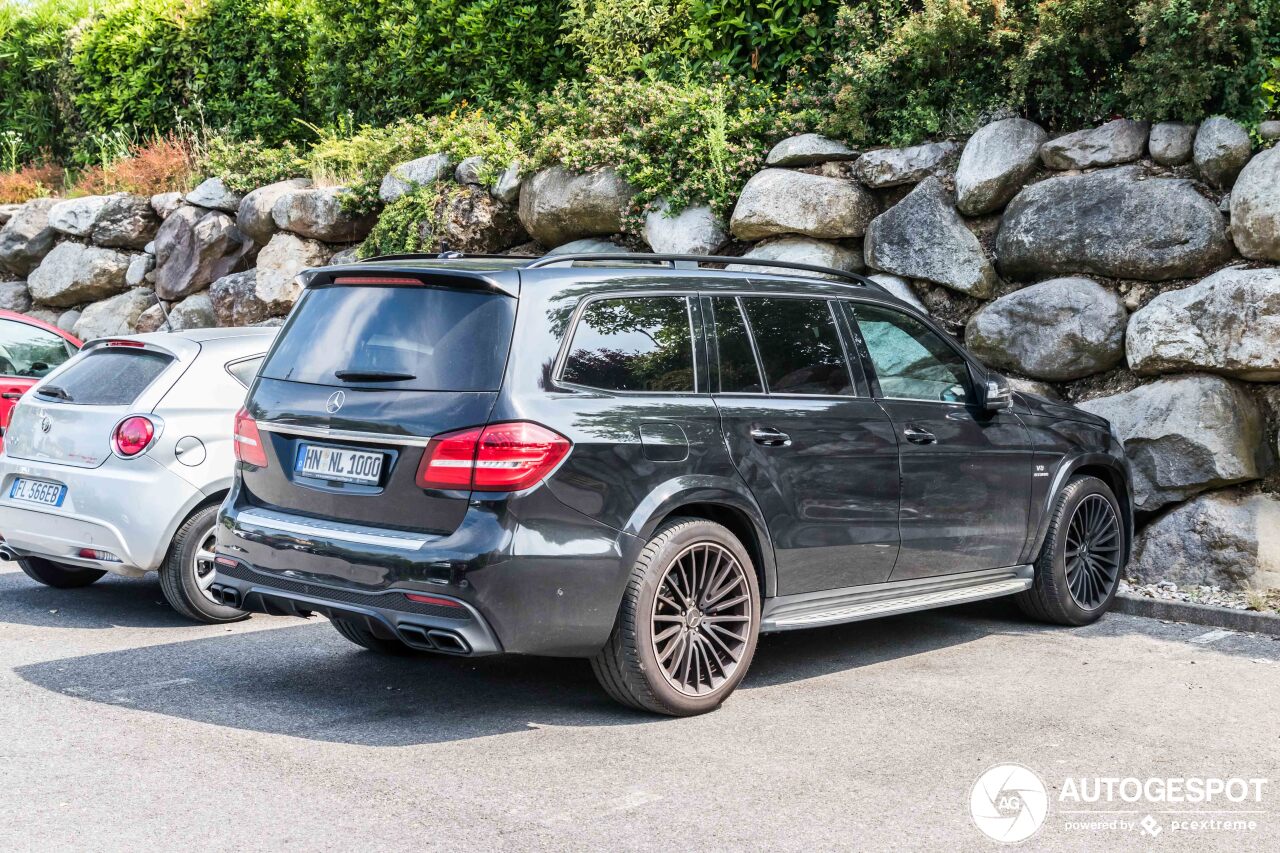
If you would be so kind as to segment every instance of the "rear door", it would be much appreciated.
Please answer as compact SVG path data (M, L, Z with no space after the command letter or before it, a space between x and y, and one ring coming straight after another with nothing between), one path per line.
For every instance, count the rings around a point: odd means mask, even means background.
M68 360L77 350L59 335L31 324L9 319L0 319L0 426L8 426L12 408L20 397L38 381Z
M954 345L914 316L885 306L847 302L873 372L877 400L892 420L901 448L902 498L900 524L903 545L891 579L898 580L1016 565L1026 539L1032 474L1032 449L1027 429L1012 411L987 412L980 407L966 360Z
M859 362L849 358L843 346L835 303L823 298L792 296L710 296L706 301L714 319L717 373L715 397L732 457L764 513L775 548L779 594L786 595L882 582L890 575L898 549L898 452L893 426L884 411L872 400Z
M468 491L423 490L416 485L417 469L431 436L486 424L495 401L508 356L517 300L503 293L421 284L374 283L313 286L304 293L263 364L247 405L262 434L268 459L267 467L242 466L242 485L254 505L366 525L448 534L457 527L466 512Z

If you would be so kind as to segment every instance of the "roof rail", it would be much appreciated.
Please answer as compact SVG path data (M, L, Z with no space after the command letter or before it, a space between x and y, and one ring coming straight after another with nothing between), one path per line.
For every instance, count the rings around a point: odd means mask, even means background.
M568 262L581 261L610 262L614 261L662 263L676 270L685 264L695 268L703 264L737 264L813 272L837 277L859 286L880 288L876 283L859 274L814 264L729 256L681 254L631 253L567 253L555 255L544 255L523 268L530 269L542 268Z

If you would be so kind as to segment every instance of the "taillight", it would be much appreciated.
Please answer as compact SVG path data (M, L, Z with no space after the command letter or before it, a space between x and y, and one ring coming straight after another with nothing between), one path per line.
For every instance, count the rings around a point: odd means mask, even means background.
M268 462L256 422L243 406L236 414L233 435L235 456L241 462L261 468L267 467Z
M418 470L416 481L421 488L486 491L517 491L532 487L545 478L569 453L572 444L565 437L537 424L525 422L512 422L468 429L436 436L427 446Z
M121 421L116 427L112 437L114 448L117 454L124 457L133 457L145 451L150 444L155 434L154 426L150 419L140 416L132 416Z

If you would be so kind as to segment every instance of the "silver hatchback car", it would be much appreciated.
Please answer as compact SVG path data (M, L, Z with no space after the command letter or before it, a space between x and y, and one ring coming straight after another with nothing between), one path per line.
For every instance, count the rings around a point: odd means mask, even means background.
M165 598L180 614L210 624L239 620L248 614L218 602L206 591L213 574L212 538L218 507L232 483L234 464L232 421L277 330L270 328L237 328L145 334L94 341L25 395L13 412L0 463L0 559L18 561L27 575L48 586L65 588L89 585L109 572L134 578L158 569Z

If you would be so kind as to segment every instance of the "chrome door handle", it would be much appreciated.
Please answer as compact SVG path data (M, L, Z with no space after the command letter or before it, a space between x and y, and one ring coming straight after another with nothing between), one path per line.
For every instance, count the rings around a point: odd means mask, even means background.
M11 391L9 392L4 392L0 395L3 399L10 400L18 400L23 396L23 392L15 392Z
M923 445L934 444L937 440L935 435L927 431L914 427L908 427L904 428L903 435L911 443Z
M755 442L764 446L774 447L779 446L789 446L791 442L790 437L786 434L778 430L771 428L753 428L750 433L751 437Z

